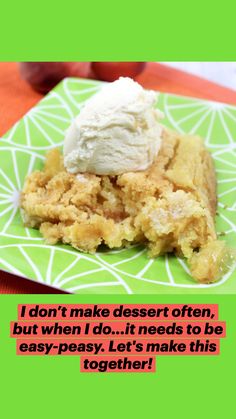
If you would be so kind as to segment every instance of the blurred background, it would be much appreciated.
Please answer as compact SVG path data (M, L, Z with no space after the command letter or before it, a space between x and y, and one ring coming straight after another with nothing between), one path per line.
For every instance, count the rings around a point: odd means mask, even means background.
M71 63L23 63L19 64L19 69L22 77L31 84L34 89L44 93L46 92L56 83L65 76L72 76L85 77L107 81L113 81L120 76L126 76L134 78L143 72L148 64L144 62L101 62ZM236 62L165 62L160 64L165 65L175 69L181 70L219 84L236 90Z
M219 84L236 90L236 62L166 62L162 64L168 65L174 68L185 71L204 78Z

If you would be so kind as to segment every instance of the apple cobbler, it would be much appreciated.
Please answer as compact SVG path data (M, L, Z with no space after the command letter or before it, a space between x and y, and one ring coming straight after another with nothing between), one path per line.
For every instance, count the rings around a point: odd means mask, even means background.
M36 171L27 177L22 194L21 203L24 215L24 223L29 227L39 228L47 243L54 244L59 241L70 244L75 248L85 252L94 252L103 243L110 249L124 247L134 243L142 243L148 247L150 257L156 257L167 252L173 252L187 259L193 277L200 282L209 282L219 279L232 256L223 242L217 240L214 222L216 207L216 181L212 159L199 137L187 135L179 135L164 128L161 148L155 161L147 170L140 172L130 172L115 176L98 175L86 173L72 174L66 171L63 165L63 159L58 149L51 150L47 155L43 171Z

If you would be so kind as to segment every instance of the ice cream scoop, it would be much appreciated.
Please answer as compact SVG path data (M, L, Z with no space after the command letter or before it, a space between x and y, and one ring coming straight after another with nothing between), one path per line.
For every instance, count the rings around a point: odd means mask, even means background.
M129 78L120 78L114 82L104 85L101 90L86 102L80 113L73 121L66 134L64 145L64 165L68 172L72 173L87 172L102 175L116 175L128 172L145 170L152 164L160 149L162 128L159 122L163 115L155 106L157 99L157 93L153 91L146 91L136 82Z

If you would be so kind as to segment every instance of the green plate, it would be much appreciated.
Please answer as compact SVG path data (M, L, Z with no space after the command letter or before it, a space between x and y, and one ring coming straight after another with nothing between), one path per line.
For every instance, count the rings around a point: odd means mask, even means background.
M0 142L0 269L40 282L74 293L99 294L131 294L216 293L236 293L236 269L230 271L217 283L204 285L196 283L191 277L185 261L171 255L149 260L145 248L137 246L126 249L103 252L98 252L94 255L80 253L68 245L60 245L50 246L45 244L38 230L23 228L19 206L19 197L26 175L43 166L45 152L56 146L62 146L65 131L79 111L83 103L101 87L102 83L90 80L68 78L61 83L33 108L3 136ZM196 133L205 138L206 145L211 152L215 161L218 180L218 191L219 203L216 223L218 233L225 232L224 238L230 246L236 246L236 108L225 104L166 94L160 94L158 106L165 114L165 124L181 133Z

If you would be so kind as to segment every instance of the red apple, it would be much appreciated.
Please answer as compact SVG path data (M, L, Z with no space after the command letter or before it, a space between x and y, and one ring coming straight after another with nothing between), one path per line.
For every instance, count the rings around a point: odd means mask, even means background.
M109 81L113 81L120 77L120 76L124 76L133 78L143 71L145 67L146 63L144 62L93 62L92 65L92 71L93 69L95 74L100 80Z
M21 62L20 65L20 73L23 79L24 79L37 91L44 93L48 92L51 89L65 77L88 77L91 69L91 62Z

